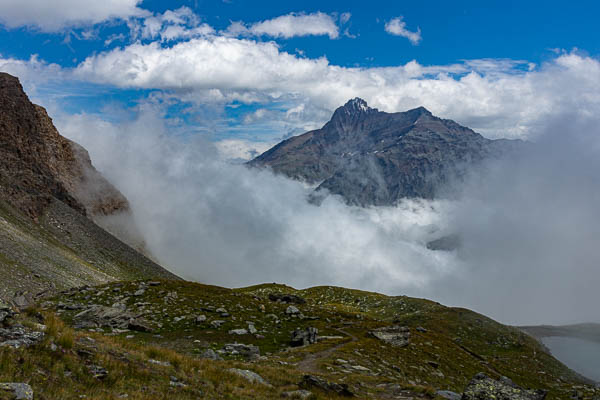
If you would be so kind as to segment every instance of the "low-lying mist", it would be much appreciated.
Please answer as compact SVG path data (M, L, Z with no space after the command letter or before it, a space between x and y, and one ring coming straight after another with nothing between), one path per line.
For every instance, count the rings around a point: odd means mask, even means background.
M525 324L600 321L598 250L600 243L600 141L594 124L579 123L577 118L561 118L540 129L534 143L517 156L478 167L467 181L453 186L460 195L456 200L407 200L395 207L353 208L330 196L318 207L305 201L310 190L298 182L224 161L213 143L198 137L170 132L160 113L144 109L134 121L116 124L86 115L69 116L57 122L62 133L87 148L96 167L130 199L137 223L153 255L172 271L187 279L233 287L273 281L297 287L335 285L400 295L426 297L446 304L469 307L506 323ZM451 252L427 250L426 243L447 234L459 234L463 247Z

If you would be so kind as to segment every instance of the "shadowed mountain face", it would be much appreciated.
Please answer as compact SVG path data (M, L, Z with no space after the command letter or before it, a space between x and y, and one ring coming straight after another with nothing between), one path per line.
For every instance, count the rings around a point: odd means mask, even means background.
M487 139L475 132L452 121L438 118L422 107L400 113L385 113L369 107L363 99L355 98L336 110L329 122L319 129L285 140L250 162L251 166L270 167L275 172L318 186L317 191L341 195L349 203L363 206L372 205L391 205L405 197L432 198L439 195L439 190L454 178L461 178L468 169L487 158L499 155L517 146L519 141Z
M3 195L9 198L11 203L34 219L38 218L53 198L59 199L82 214L90 217L110 215L130 210L127 199L94 168L87 152L84 148L60 135L43 107L31 103L20 84L17 78L5 73L0 73L0 183Z
M137 230L126 198L93 167L87 151L79 145L61 136L54 126L45 109L30 102L17 78L5 73L0 73L0 279L4 283L0 289L0 299L10 299L15 293L49 291L87 284L96 284L115 280L148 277L177 278L170 273L121 241L122 240L138 248L144 248L143 240ZM104 229L119 236L120 240L108 233Z

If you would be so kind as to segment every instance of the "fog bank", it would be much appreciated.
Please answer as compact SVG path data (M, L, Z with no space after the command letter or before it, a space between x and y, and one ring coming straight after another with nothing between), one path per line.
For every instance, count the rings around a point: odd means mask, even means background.
M331 196L319 207L307 203L308 189L298 182L225 161L214 144L197 137L172 133L156 110L142 108L136 120L124 123L110 123L88 115L68 116L57 122L62 133L87 148L96 167L128 197L140 228L152 253L174 272L188 279L233 287L265 282L278 282L300 287L326 284L423 297L480 311L505 323L524 324L600 321L597 256L600 185L598 174L600 143L593 124L563 117L540 129L535 143L517 158L496 162L477 169L465 185L454 185L460 196L456 200L406 201L397 206L364 209L347 206ZM454 252L430 251L424 244L447 233L459 233L464 247Z

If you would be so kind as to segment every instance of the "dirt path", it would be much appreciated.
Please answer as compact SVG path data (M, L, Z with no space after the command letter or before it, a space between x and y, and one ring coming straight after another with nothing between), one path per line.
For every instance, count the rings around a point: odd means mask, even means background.
M357 337L339 328L334 328L336 331L341 333L346 336L352 339L348 342L341 343L327 349L314 353L308 354L305 359L299 362L297 366L298 369L305 372L310 372L314 373L319 372L318 363L321 360L329 357L336 351L344 346L354 342L359 341Z

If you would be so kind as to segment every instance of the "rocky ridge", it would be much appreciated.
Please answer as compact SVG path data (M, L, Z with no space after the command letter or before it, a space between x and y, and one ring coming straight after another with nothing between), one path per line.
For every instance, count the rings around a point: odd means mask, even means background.
M117 279L136 279L147 277L177 278L134 249L144 249L144 243L136 229L127 199L94 168L85 148L59 135L45 109L30 102L17 78L5 73L0 73L0 281L0 298L23 308L40 296L75 286L102 283ZM112 235L118 235L126 244ZM128 228L119 230L120 225Z
M14 205L24 213L35 219L39 218L54 198L63 202L82 214L90 217L111 215L129 211L129 203L125 197L93 167L89 155L85 149L76 143L60 135L43 107L31 103L17 78L5 73L0 73L0 175L1 193Z

